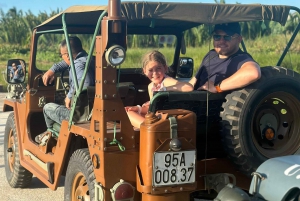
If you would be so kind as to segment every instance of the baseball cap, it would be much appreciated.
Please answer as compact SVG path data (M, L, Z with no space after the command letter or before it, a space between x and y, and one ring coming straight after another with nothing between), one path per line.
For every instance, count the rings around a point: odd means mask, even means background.
M213 33L218 30L222 30L223 31L227 34L229 35L238 34L240 35L241 33L241 28L238 22L233 22L235 23L218 24L216 24L214 28Z

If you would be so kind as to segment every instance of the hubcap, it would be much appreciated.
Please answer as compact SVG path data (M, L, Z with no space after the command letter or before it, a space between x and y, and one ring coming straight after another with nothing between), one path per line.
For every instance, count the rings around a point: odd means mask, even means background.
M84 176L81 172L75 176L72 187L72 200L77 201L90 201L89 190L88 185Z
M267 158L271 158L279 156L290 155L295 153L299 149L300 143L300 139L299 128L297 128L297 122L299 122L299 112L298 99L288 93L284 92L276 92L267 96L262 100L258 106L252 121L252 138L255 146L259 152Z

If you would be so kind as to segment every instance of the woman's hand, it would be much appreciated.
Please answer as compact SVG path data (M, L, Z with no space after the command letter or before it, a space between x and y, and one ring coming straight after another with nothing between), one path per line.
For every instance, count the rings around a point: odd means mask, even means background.
M142 106L143 107L149 107L150 105L150 101L145 102Z
M142 107L139 105L135 106L129 106L125 107L126 112L131 111L133 111L139 114L141 114Z
M129 106L125 107L126 112L131 111L138 112L138 106Z

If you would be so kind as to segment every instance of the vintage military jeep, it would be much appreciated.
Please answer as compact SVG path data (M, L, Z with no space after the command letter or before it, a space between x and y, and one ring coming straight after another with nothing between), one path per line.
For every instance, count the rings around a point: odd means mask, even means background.
M217 197L213 192L220 192L229 182L249 191L250 179L249 175L257 169L259 165L269 158L287 155L298 155L300 146L299 123L300 101L300 80L299 74L283 67L279 67L300 28L297 27L276 66L263 67L261 79L247 87L226 93L213 94L202 91L184 93L172 92L158 92L151 101L151 106L145 120L140 129L133 129L123 106L145 103L148 99L147 88L149 81L137 70L141 65L138 60L129 68L123 68L131 48L127 46L127 40L134 40L135 35L147 35L146 44L154 37L165 36L173 36L175 40L175 48L161 48L162 53L165 49L173 50L173 56L170 67L170 76L185 79L192 77L193 58L186 57L180 58L180 52L184 53L184 31L205 24L212 26L218 23L240 22L269 20L285 24L290 10L300 11L296 7L267 5L234 5L186 3L132 2L121 3L117 0L110 0L108 6L74 6L38 25L33 31L28 73L27 87L15 97L4 100L3 111L12 111L8 117L5 132L5 166L7 181L14 188L23 188L29 186L33 174L54 191L61 177L65 175L65 200L153 200L160 201L187 200L198 197ZM83 90L83 83L76 83L76 94L87 93L89 118L75 122L74 116L79 94L74 98L69 121L63 121L61 125L55 125L50 138L42 144L35 143L34 137L46 130L42 107L49 102L60 102L64 93L59 82L52 86L44 86L42 79L43 72L42 64L37 58L39 51L39 41L49 34L62 35L68 40L70 34L90 35L89 56L85 71L87 71L90 61L95 59L96 86ZM299 186L290 185L281 197L299 197ZM74 64L71 59L71 67L74 73ZM255 184L253 192L257 192L258 188Z

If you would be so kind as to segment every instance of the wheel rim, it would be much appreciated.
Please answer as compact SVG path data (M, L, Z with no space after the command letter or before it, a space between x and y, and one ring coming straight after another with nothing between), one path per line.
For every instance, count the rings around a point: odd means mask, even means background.
M72 200L85 201L90 201L89 190L88 185L86 181L86 179L82 173L80 171L75 177L72 186Z
M8 158L7 156L7 158L9 166L10 171L13 172L14 168L15 158L15 148L14 137L13 132L14 131L10 130L8 139L7 150L6 150ZM11 151L8 151L9 150Z
M293 96L289 93L283 92L275 92L267 96L261 101L256 110L252 123L252 139L257 150L263 155L268 158L272 158L274 157L294 154L299 148L300 144L300 139L299 130L294 122L298 122L299 118L298 116L299 112L298 105L299 100ZM273 131L274 133L274 138L272 139L268 138Z

